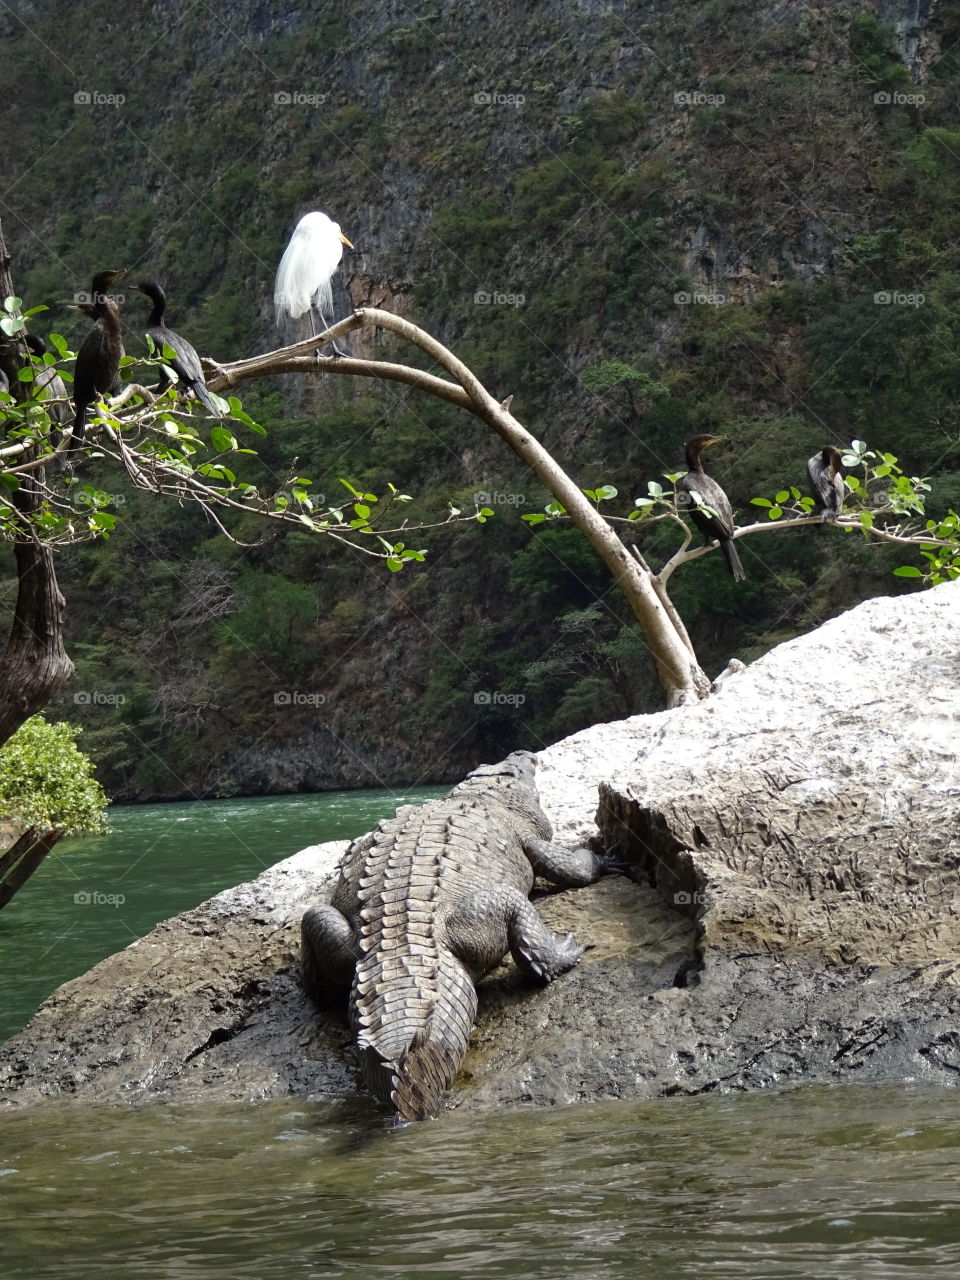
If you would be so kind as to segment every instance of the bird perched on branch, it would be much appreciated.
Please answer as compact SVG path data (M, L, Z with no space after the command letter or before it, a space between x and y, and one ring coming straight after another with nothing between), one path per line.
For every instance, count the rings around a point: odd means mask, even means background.
M807 465L811 488L811 493L821 514L821 523L835 522L841 513L845 492L844 482L841 472L842 458L840 452L832 447L825 447L810 458Z
M176 374L179 381L192 397L199 400L213 416L222 416L221 410L206 387L200 360L194 347L188 341L168 327L164 322L166 299L163 289L155 280L137 283L137 288L153 302L146 332L155 345L158 355L162 356L164 345L175 351L175 358L166 361ZM156 390L157 395L164 393L171 380L162 368Z
M710 434L699 434L685 444L685 454L689 471L677 481L678 504L685 508L696 526L703 534L707 542L718 540L732 575L737 582L746 576L733 541L735 529L731 504L724 491L716 481L705 474L701 457L704 449L726 438Z
M331 280L342 259L344 245L354 247L341 230L325 213L316 211L305 214L299 221L283 255L276 277L274 299L278 327L286 317L296 319L309 312L316 312L321 330L331 327L333 312ZM333 342L335 354L343 355Z
M66 426L70 416L69 399L66 387L55 367L43 365L35 374L34 387L46 393L43 399L56 402L48 406L49 417L60 426ZM41 360L47 351L47 344L43 338L35 334L27 334L24 340L31 354Z
M84 435L88 413L91 405L100 397L115 393L120 389L119 361L123 357L122 326L119 309L114 300L106 292L114 282L125 274L125 269L100 272L94 276L91 287L91 301L80 303L76 308L95 320L77 354L74 375L74 391L75 413L71 450L79 447Z

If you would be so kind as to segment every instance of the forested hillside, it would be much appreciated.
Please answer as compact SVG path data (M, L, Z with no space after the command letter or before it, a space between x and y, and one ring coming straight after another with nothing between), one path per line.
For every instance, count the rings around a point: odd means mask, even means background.
M51 304L37 327L64 332L75 346L86 322L61 308L97 269L118 267L165 282L171 323L203 353L227 361L277 346L271 303L274 270L297 216L326 209L354 243L334 292L338 311L380 300L442 338L586 487L616 485L611 511L626 515L650 480L683 468L682 442L700 429L727 435L708 462L747 523L750 497L802 482L813 450L857 437L898 455L907 473L934 477L930 510L960 506L960 264L960 2L829 5L733 0L596 4L296 4L159 5L130 0L121 11L40 1L4 7L4 190L0 207L18 289L28 304ZM415 517L485 496L495 518L427 534L428 562L397 574L304 532L244 550L223 540L198 512L123 490L116 536L67 551L60 562L76 681L53 711L78 722L113 796L139 798L442 780L518 746L535 748L595 721L659 707L662 698L637 628L593 553L573 529L523 524L548 498L498 440L461 411L392 386L318 377L245 384L244 406L270 431L253 469L268 477L296 466L330 497L342 476L377 492L390 480L416 496ZM831 530L803 529L739 543L748 578L735 584L717 554L683 567L672 587L707 671L760 652L871 595L904 588L890 573L904 554ZM141 353L145 300L132 291L123 306L128 352ZM675 532L636 532L654 562L676 544ZM12 600L12 567L4 560L3 602Z

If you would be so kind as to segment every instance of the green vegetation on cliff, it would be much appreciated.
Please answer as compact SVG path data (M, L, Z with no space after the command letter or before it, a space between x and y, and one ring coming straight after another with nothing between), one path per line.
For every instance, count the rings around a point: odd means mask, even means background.
M586 488L615 483L624 515L649 481L682 467L682 441L700 429L731 438L712 468L747 522L750 497L804 482L806 458L822 445L860 438L897 455L908 474L932 476L931 514L960 506L960 238L960 134L954 106L960 85L960 2L946 0L925 25L896 37L869 3L832 11L716 0L574 12L567 5L507 6L491 42L489 10L461 2L397 22L382 6L312 3L268 19L246 0L229 4L223 26L202 9L171 16L158 44L155 6L132 0L110 39L95 8L42 2L0 20L16 107L7 98L7 171L17 175L3 212L19 290L30 303L63 301L106 264L160 277L176 302L178 326L203 353L227 360L276 345L269 309L273 273L294 219L307 208L328 209L359 248L344 264L338 308L381 298L453 347ZM534 748L596 720L661 705L642 639L594 554L574 530L521 523L548 498L500 444L455 409L391 388L282 381L246 394L245 407L270 429L257 464L265 481L299 462L330 495L343 475L378 492L385 478L425 496L411 518L484 494L497 516L484 527L458 526L432 538L428 563L399 580L297 533L248 550L222 543L198 513L118 492L122 534L72 551L61 569L77 682L55 712L80 720L109 790L130 796L177 795L449 777L517 745ZM890 575L902 553L804 529L742 545L747 582L734 585L717 555L686 565L671 586L705 667L750 657L868 596L910 586ZM145 309L134 295L124 305L129 350L138 350ZM663 529L642 536L654 560L675 536ZM49 327L79 333L55 310Z

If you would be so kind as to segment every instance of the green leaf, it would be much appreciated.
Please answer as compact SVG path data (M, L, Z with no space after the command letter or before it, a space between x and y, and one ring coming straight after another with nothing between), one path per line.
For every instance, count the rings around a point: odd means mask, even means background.
M790 494L787 490L779 491L775 496L775 502L778 506L788 501Z
M4 317L0 319L0 329L6 334L11 337L25 330L26 326L22 320L18 318Z
M403 569L403 560L397 557L391 556L386 559L387 568L392 572L397 572Z
M19 381L25 383L29 383L34 381L34 371L32 367L28 365L20 369L17 376Z
M354 509L355 515L365 522L369 519L371 508L364 504L359 502L354 504Z
M914 566L904 565L893 570L894 575L899 577L912 578L922 577L923 575L920 569Z
M772 507L774 505L769 500L759 497L750 499L751 504L759 506L759 507L768 508Z
M22 306L22 299L14 295L8 295L4 301L4 309L8 312L19 310Z
M652 498L636 497L634 503L636 508L644 508L654 506L654 501Z
M54 347L60 356L64 358L68 355L69 347L65 340L59 333L51 332L49 335L49 341Z
M350 482L340 477L339 481L357 500L361 499L362 495Z
M494 510L488 507L484 507L480 509L480 514L485 517L491 517L495 514Z
M533 514L525 514L521 516L521 519L532 526L547 521L548 517L544 514L537 513Z
M213 426L210 431L210 438L213 448L218 452L228 452L236 449L238 444L236 437L228 429L218 426Z
M783 513L782 508L778 506L771 506L767 513L770 520L777 520Z
M597 501L597 492L593 490L587 489L582 489L583 494L593 501Z

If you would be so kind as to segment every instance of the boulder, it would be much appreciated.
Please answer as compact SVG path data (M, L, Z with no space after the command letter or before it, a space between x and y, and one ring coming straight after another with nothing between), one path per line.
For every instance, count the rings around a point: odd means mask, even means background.
M605 1097L642 1097L811 1082L924 1079L953 1085L960 1077L960 992L957 960L960 894L960 733L960 581L917 594L873 600L778 648L726 681L708 702L589 728L540 753L541 800L563 842L593 839L618 853L631 870L579 891L543 892L537 905L553 930L573 929L588 948L579 966L546 989L531 987L507 964L481 983L479 1020L464 1070L449 1098L451 1106L546 1105ZM116 1101L258 1098L286 1095L349 1096L360 1088L345 1016L317 1014L298 985L297 926L304 907L328 891L342 842L310 849L169 922L53 994L26 1028L0 1049L0 1101L20 1106L56 1097Z

